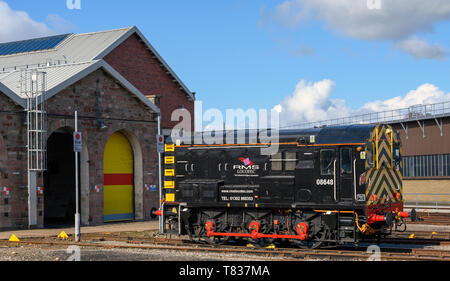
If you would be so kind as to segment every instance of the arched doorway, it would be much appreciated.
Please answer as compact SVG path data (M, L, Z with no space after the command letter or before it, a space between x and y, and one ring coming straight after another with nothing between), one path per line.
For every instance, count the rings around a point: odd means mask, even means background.
M47 142L47 170L44 176L44 184L45 188L44 197L44 225L48 227L74 224L75 204L75 157L73 147L73 141L72 130L69 128L63 128L52 133Z
M134 220L135 216L134 207L134 159L132 147L126 136L120 132L115 132L109 139L105 147L104 154L104 221L107 222Z

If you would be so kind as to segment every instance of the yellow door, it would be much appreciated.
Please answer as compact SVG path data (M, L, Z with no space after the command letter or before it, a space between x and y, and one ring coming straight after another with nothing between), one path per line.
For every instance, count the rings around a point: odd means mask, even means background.
M119 221L134 220L134 161L132 148L127 138L122 134L118 132L111 136L106 145L104 153L104 221L107 222Z

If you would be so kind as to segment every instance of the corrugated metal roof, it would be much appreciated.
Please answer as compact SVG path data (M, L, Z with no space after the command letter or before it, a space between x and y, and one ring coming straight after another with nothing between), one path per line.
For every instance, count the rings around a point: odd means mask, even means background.
M39 67L39 71L47 72L46 73L47 91L50 91L58 85L79 73L96 63L98 61L92 61L86 63L70 64L40 68ZM21 94L20 83L21 73L20 69L12 72L8 75L3 75L0 79L0 83L1 83L13 91L17 95L21 98L27 98Z
M102 68L119 82L122 86L133 94L156 113L160 112L159 108L157 107L138 90L108 64L102 60L97 60L88 62L45 67L39 68L38 70L46 73L46 80L47 84L46 99L48 99L57 94L64 89L98 69ZM21 106L25 106L25 102L26 97L21 93L20 82L21 71L17 70L0 76L0 91L2 91L9 96Z
M21 53L37 51L52 49L56 47L60 43L71 34L65 34L63 35L59 35L46 37L27 40L13 42L3 43L0 44L0 56Z
M85 73L89 73L89 67L99 66L105 68L116 77L118 77L122 84L140 98L145 103L157 112L160 111L122 76L109 66L103 59L107 54L132 35L137 34L147 46L150 51L154 53L156 57L191 98L195 99L194 95L184 84L152 46L135 26L107 31L80 34L60 35L65 38L60 42L50 40L46 46L53 48L44 50L44 45L34 48L28 48L29 52L12 54L0 55L0 84L3 93L9 96L19 104L23 104L22 98L20 91L20 69L39 69L47 72L47 91L55 94L57 90L62 90L69 85L68 81L78 81L79 76ZM24 44L25 41L20 41Z
M101 53L112 45L134 27L129 27L125 28L99 32L80 34L73 34L67 37L55 48L47 50L40 50L32 52L0 56L0 71L11 71L28 66L30 68L51 64L72 63L86 62L93 60Z

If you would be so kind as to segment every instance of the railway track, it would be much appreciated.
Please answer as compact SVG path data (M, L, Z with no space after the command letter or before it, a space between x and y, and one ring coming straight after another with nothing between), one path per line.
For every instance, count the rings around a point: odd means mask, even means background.
M367 240L366 242L376 243L401 244L412 244L435 245L450 245L450 232L439 232L439 233L427 231L415 231L413 232L396 233L379 241L377 240ZM143 243L166 244L168 243L180 245L193 242L188 239L183 239L177 238L173 239L169 237L136 237L135 235L126 233L108 233L106 234L89 234L83 235L83 239L89 240L106 241L118 241L134 243Z
M393 234L387 237L380 240L373 239L364 241L367 243L371 243L378 244L376 243L391 244L402 244L425 245L430 246L435 245L446 246L450 246L450 232L439 232L441 233L426 231L409 231L411 232L397 233Z
M450 225L450 214L448 213L430 213L425 210L426 211L419 212L418 215L424 221L408 222L408 224L416 224L437 225Z
M190 243L186 240L165 238L136 238L126 234L90 234L83 236L83 242L78 243L68 240L64 241L53 239L26 239L19 242L0 241L0 245L12 247L27 246L43 246L66 247L73 245L88 248L127 249L154 250L176 251L210 253L244 254L248 256L270 258L270 260L357 260L364 261L371 260L394 261L418 261L422 260L433 261L450 261L450 250L422 249L405 249L383 248L378 251L370 251L366 248L362 247L354 249L319 249L277 248L272 249L262 248L251 248L240 246L222 245L194 244Z

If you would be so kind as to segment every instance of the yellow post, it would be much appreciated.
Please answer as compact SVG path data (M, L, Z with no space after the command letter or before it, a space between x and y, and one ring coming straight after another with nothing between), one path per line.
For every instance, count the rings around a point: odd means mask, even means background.
M376 165L376 169L379 169L379 165L378 152L378 127L376 127L375 132L375 153Z
M391 160L391 169L394 169L393 160L394 156L393 151L393 132L392 130L388 130L388 131L390 134L390 144Z

